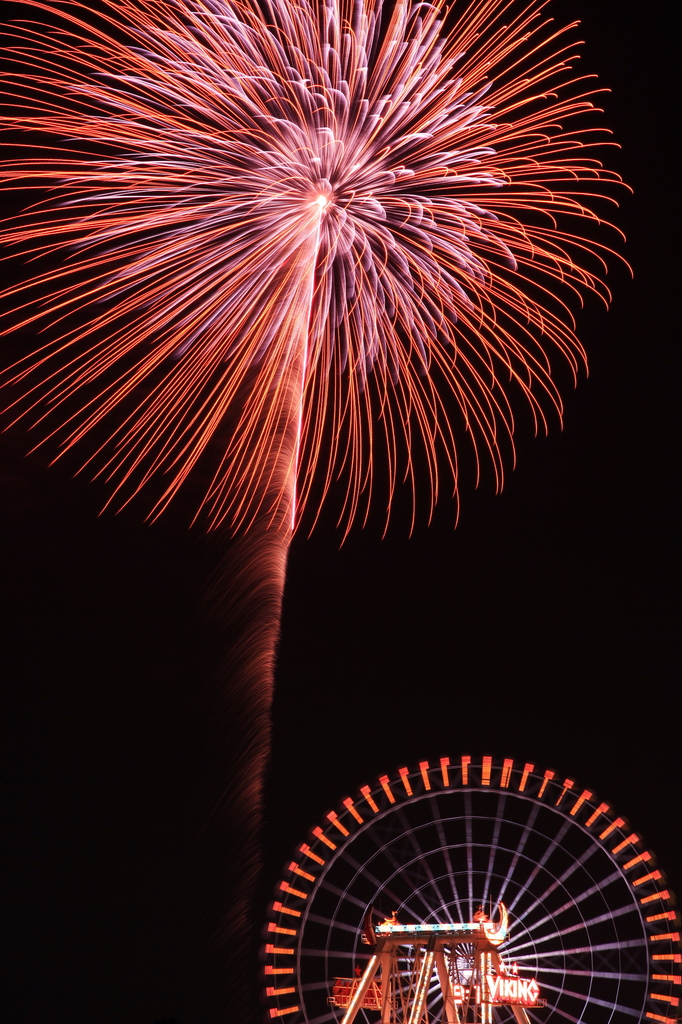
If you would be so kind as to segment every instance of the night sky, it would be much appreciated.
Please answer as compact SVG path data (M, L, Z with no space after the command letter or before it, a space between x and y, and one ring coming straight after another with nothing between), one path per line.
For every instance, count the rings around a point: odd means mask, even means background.
M618 213L635 277L614 265L610 280L615 299L610 313L588 301L578 331L590 357L590 377L566 393L565 428L538 440L521 420L517 468L498 497L489 474L476 491L470 478L463 481L460 521L454 532L455 506L444 499L430 528L421 522L409 539L400 518L382 541L380 516L341 545L330 514L311 538L297 536L290 555L274 709L274 740L265 811L264 870L252 913L257 934L273 887L294 845L341 798L403 764L466 753L528 760L571 776L607 801L641 833L681 893L679 681L674 673L677 632L672 437L678 387L673 214L672 4L569 1L552 5L558 20L581 19L587 69L614 91L604 98L606 119L624 149L609 160L635 190ZM218 933L221 894L231 867L210 820L222 793L241 782L223 771L215 693L208 684L214 640L201 606L217 551L214 541L184 527L182 510L149 527L137 509L99 515L106 493L39 454L24 457L26 438L14 429L1 438L2 644L2 972L0 1020L13 1024L148 1024L173 1018L181 1024L229 1023L230 978Z

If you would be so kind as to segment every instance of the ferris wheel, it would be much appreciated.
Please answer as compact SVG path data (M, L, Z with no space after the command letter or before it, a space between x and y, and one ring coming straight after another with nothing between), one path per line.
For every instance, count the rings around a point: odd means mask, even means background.
M512 1024L635 1024L649 1021L672 1024L678 1020L682 959L674 896L641 837L605 803L571 779L528 763L464 756L403 767L341 801L297 848L276 891L264 929L262 978L265 1020L282 1017L293 1024Z

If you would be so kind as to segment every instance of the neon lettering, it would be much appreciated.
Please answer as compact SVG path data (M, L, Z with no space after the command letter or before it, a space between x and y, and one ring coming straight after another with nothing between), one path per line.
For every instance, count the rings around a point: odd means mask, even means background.
M536 980L507 976L501 972L496 975L486 974L484 992L488 992L487 1001L491 1004L500 1004L504 1003L528 1006L532 1006L536 1004L540 994L540 988ZM462 1002L467 998L469 991L466 986L454 985L455 1002ZM480 1003L480 991L477 985L476 992L476 1002Z

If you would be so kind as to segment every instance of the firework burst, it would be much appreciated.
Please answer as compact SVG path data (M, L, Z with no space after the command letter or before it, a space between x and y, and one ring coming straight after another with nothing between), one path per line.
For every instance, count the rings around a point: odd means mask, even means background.
M501 486L503 444L512 437L514 391L527 399L538 427L545 427L546 409L562 410L550 362L559 351L576 373L584 357L563 299L586 290L608 297L598 275L604 263L599 245L582 242L586 222L599 222L586 199L615 178L588 154L604 137L575 118L593 110L592 89L570 69L575 47L546 19L543 2L516 9L502 0L477 0L447 14L443 3L301 1L294 4L197 0L117 2L92 15L76 3L29 4L59 21L59 27L16 26L9 94L20 109L3 124L41 134L39 145L5 166L5 179L59 191L4 229L1 239L35 255L64 258L40 275L41 298L33 294L34 280L10 292L26 326L53 322L49 343L9 372L20 396L12 408L65 451L92 441L86 467L106 480L120 505L154 480L161 483L152 514L162 511L213 444L214 467L201 504L206 523L246 527L262 513L287 532L307 504L314 516L334 480L344 481L343 524L366 516L379 457L387 469L389 509L397 484L406 479L415 491L415 466L426 464L432 504L446 475L457 490L457 432L467 433L478 452L488 452ZM44 132L59 140L43 151Z

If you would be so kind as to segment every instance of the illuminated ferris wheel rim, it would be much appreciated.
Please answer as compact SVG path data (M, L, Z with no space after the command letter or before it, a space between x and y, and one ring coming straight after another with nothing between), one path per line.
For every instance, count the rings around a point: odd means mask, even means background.
M278 884L267 927L267 940L262 948L266 1019L285 1017L292 1021L320 1022L340 1019L331 1012L309 1017L305 999L332 981L306 981L306 966L316 957L331 961L358 957L357 925L340 922L340 906L356 902L358 912L366 906L353 893L372 861L379 861L396 837L383 837L383 845L375 838L384 823L403 810L408 814L419 805L439 806L440 798L480 799L482 794L496 794L506 806L506 799L531 807L530 818L503 820L497 827L516 828L525 843L532 832L554 850L569 830L577 830L592 845L585 861L596 851L607 857L613 869L608 881L620 880L628 886L631 905L611 913L611 927L615 929L614 916L637 913L642 935L605 945L627 958L630 946L647 952L647 974L601 970L601 978L618 978L618 993L632 981L646 982L641 1011L616 1001L613 1013L669 1024L677 1020L669 1012L679 1005L679 996L671 994L679 980L679 938L673 895L665 886L665 879L639 835L592 792L551 770L537 771L534 764L484 757L476 762L466 755L453 762L445 756L433 764L422 760L415 769L399 768L394 778L383 774L373 786L363 785L354 799L347 797L315 827L289 864L286 877ZM352 860L352 846L370 837L377 843L371 856L359 863L344 889L335 890L338 902L333 912L320 915L318 904L325 898L334 903L325 889L333 888L333 873ZM419 832L466 820L473 830L478 823L495 821L495 815L469 812L458 815L434 814L405 831L412 842ZM550 811L565 824L549 840L542 828L534 829L540 815ZM449 845L443 837L442 847L422 855L417 843L411 866L444 850L454 853L465 845L460 840ZM305 947L304 934L312 929L320 930L320 921L329 930L318 951ZM537 962L549 953L538 953L536 938L529 931L528 953L514 950L512 956ZM563 977L563 989L555 986L557 1004L567 992L566 977L587 972L567 969L545 967ZM463 900L450 900L461 922L468 916L462 906L477 901L470 894ZM563 948L563 932L556 931L562 947L551 953L565 958L586 950ZM571 928L591 937L594 921L584 918ZM515 890L517 902L524 895L518 881L507 877L502 884ZM469 835L468 848L492 849L490 842L475 842ZM492 868L495 853L491 853L486 886L498 878ZM348 949L338 949L339 928L347 934ZM585 1019L557 1009L557 1018L579 1021ZM534 862L532 855L516 850L516 861ZM395 865L395 876L405 875L406 860ZM609 1005L592 993L592 981L587 995L597 1004ZM445 875L424 883L426 889L443 882ZM593 959L601 953L598 944L589 952ZM573 897L573 910L585 896ZM598 875L592 888L600 889ZM357 937L351 947L350 933Z
M342 823L341 816L335 812L328 812L327 818L341 836L340 843L337 834L332 833L335 849L331 850L326 862L329 867L344 853L345 841L351 835L355 837L392 813L398 802L403 806L430 798L437 799L445 790L434 790L430 784L424 793L415 792L410 780L420 776L426 787L426 774L431 770L428 762L420 762L418 771L409 773L407 768L399 769L399 780L406 792L401 792L398 784L394 783L398 798L387 776L380 777L373 791L367 786L360 787L360 791L373 813L373 817L358 821L362 816L351 797L340 801L350 818L359 822L353 833ZM622 867L616 857L627 846L642 842L640 837L631 831L626 819L617 817L597 836L602 843L616 831L621 832L621 840L613 849L604 848L616 867ZM595 796L590 790L583 790L578 799L574 801L569 812L576 826L592 838L590 828L602 815L606 815L611 809L609 805L600 802L584 824L577 817L577 812ZM548 769L543 773L540 791L537 796L527 792L527 783L534 770L534 766L526 763L521 778L523 789L516 791L515 795L530 803L536 803L549 788L557 773ZM462 783L461 789L476 789L475 784L471 785L468 777L471 773L471 758L462 757L462 776L468 780ZM394 797L383 810L375 810L370 801L382 791ZM624 866L627 871L637 863L647 863L655 861L655 856L645 851L633 859L629 859ZM441 758L438 768L448 789L451 763L449 758ZM635 880L634 885L641 885L645 881L663 880L663 873L656 869ZM575 785L574 780L565 779L554 807L559 807L565 796ZM483 774L487 781L481 783L481 787L487 786L491 792L498 788L491 784L492 768L492 758L483 758L483 769L490 765L491 775ZM507 784L499 788L508 789L513 763L510 758L503 763L509 770L509 775L505 777L504 768L502 778ZM319 827L311 830L312 836L329 847L330 843L328 832L327 843ZM319 874L308 896L314 896L319 886L324 882L325 874ZM433 822L428 822L415 827L415 831L428 828ZM307 917L311 904L307 903L302 915L303 919ZM306 843L298 851L307 855ZM378 848L375 857L382 852ZM645 915L640 911L643 921Z
M352 835L356 837L393 812L395 804L375 814L374 818L366 820ZM428 794L415 794L401 799L401 805L405 806L426 799L437 801L440 792L432 792ZM442 817L414 827L414 833L427 829L433 824L443 823L450 819ZM332 866L337 857L343 856L345 844L341 844L331 854L327 861L328 866ZM604 852L608 854L617 868L621 867L613 850L604 847ZM324 876L320 875L317 879L309 895L314 896L318 886L324 884ZM536 798L523 794L514 794L527 802L532 804L536 802ZM592 838L592 834L586 826L576 820L575 825ZM533 828L528 828L528 832L542 835L539 831ZM377 848L374 858L381 856L382 849ZM526 860L530 859L526 853L520 853L520 858ZM303 919L307 918L309 903L303 913ZM662 872L654 872L658 878L663 878ZM414 862L419 861L419 855L415 853ZM486 845L473 843L472 846L482 846ZM471 819L475 820L478 816L473 814ZM650 860L656 860L652 853ZM300 847L298 852L303 852Z

